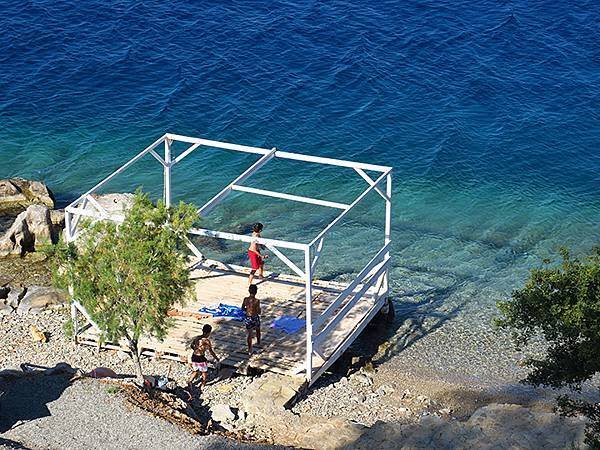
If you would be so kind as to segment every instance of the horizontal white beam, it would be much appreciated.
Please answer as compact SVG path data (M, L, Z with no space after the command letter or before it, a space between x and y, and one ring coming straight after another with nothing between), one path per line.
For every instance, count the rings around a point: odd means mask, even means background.
M271 246L301 250L305 250L309 247L307 244L285 241L262 238L258 238L250 236L218 231L196 228L191 228L188 233L192 234L211 237L228 240L232 240L250 243L254 241L267 247Z
M348 204L340 203L317 199L272 191L234 184L230 187L236 191L256 194L271 197L305 203L328 207L340 209L344 210L348 208Z
M109 215L103 214L99 212L88 210L90 209L78 208L69 206L64 209L70 213L77 217L81 216L86 217L97 219L105 219L110 220L117 223L122 223L125 219L125 217L121 215Z
M387 172L384 172L380 177L376 179L374 183L369 187L358 197L348 206L348 208L339 215L323 230L313 239L309 245L312 246L318 241L322 238L335 226L351 211L353 207L357 205L361 201L384 180L387 175L391 169Z
M207 214L232 191L232 186L237 183L241 183L273 158L275 151L276 151L274 147L271 151L264 155L247 169L232 182L224 188L210 200L201 207L197 211L200 216Z
M127 162L122 166L79 197L73 202L68 206L74 206L78 203L86 196L92 193L107 183L116 176L124 171L129 167L146 155L149 152L155 148L159 145L165 140L165 136L162 136L149 146Z
M365 170L370 170L380 172L387 172L392 168L390 167L363 163L337 159L314 156L282 151L277 151L275 155L278 158L308 162L351 168L359 168ZM251 153L266 154L270 152L270 150L262 148L241 145L199 138L167 133L166 137L174 140L213 147L231 150Z
M380 172L388 172L391 168L386 166L382 166L363 163L344 160L307 155L281 151L277 151L276 157L286 159L330 165L351 168L360 168L364 170L370 170Z
M195 144L211 147L237 151L264 155L269 154L272 150L261 148L223 142L199 138L167 133L166 137L170 139Z

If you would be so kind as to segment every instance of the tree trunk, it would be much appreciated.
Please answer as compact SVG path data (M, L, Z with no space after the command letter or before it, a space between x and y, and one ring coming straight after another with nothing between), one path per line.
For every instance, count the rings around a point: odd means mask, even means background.
M144 384L144 379L142 371L141 362L139 355L138 346L138 342L130 339L129 344L131 355L134 363L134 367L136 375L136 383L142 388Z

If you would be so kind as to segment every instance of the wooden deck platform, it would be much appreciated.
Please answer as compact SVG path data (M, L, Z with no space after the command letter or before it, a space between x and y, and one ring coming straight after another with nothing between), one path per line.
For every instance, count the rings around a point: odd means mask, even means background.
M175 324L162 342L151 338L142 338L141 345L144 355L187 361L191 354L190 341L201 332L202 326L207 323L213 326L212 337L214 348L223 365L235 367L238 372L245 373L250 369L269 371L292 376L300 374L305 370L306 352L305 328L291 335L270 326L274 320L283 315L305 319L305 294L304 281L298 277L267 274L266 280L257 282L262 311L261 320L262 344L250 358L247 353L246 332L243 322L206 315L200 318L174 317ZM237 267L233 268L215 261L207 261L197 264L190 274L194 287L195 298L183 305L179 305L177 309L184 312L198 313L201 307L211 307L220 303L239 306L247 293L247 270ZM370 318L365 316L371 312L377 299L374 290L369 289L361 300L346 313L344 318L331 330L321 346L315 349L319 355L313 356L313 370L319 369L334 354L356 329L362 323ZM317 318L347 285L330 281L326 282L316 280L313 285L313 321ZM98 346L97 334L93 327L89 327L78 335L78 342ZM126 349L124 345L109 344L104 347ZM320 333L318 329L313 331L314 336Z

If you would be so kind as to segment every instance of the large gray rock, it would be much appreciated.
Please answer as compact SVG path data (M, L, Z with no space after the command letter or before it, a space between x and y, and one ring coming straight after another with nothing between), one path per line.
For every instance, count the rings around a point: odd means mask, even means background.
M352 443L351 448L369 450L375 448L385 450L426 448L447 449L468 449L472 448L483 449L509 448L528 449L551 448L583 448L585 419L581 417L563 417L555 413L534 411L520 405L500 404L490 404L479 409L465 422L451 421L434 416L424 416L416 424L389 423L377 422Z
M26 210L19 214L10 228L0 240L0 256L15 255L23 255L28 252L32 252L39 248L41 245L53 242L53 226L50 215L50 211L47 206L41 205L31 205Z
M10 305L6 299L2 299L1 301L0 299L0 316L5 315L11 314L14 310L14 308Z
M217 422L230 422L235 419L235 415L229 406L224 404L218 404L211 407L210 410L212 419Z
M26 292L26 288L20 286L18 287L11 287L6 300L6 304L10 305L13 309L17 308L21 300L24 296Z
M68 299L68 294L64 291L50 287L38 286L30 286L25 295L20 302L16 310L19 315L28 314L28 313L35 314L40 312L46 309L66 303Z
M54 198L52 193L45 184L38 181L32 181L19 178L5 179L0 180L0 211L5 210L19 208L24 208L32 204L41 204L53 209L54 205Z
M93 195L94 198L103 209L110 214L124 215L128 209L130 209L133 204L134 194L130 193L109 193L111 194ZM90 202L85 208L96 211L96 209Z
M305 382L302 378L285 376L268 372L263 375L255 379L244 391L242 395L242 407L244 411L253 414L257 413L264 414L275 414L281 411L292 402L304 386Z

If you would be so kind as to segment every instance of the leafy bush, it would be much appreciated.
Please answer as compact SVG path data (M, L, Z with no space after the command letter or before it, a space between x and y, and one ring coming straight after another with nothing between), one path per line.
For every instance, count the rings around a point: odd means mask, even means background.
M164 338L171 323L166 313L174 304L183 299L190 285L184 254L178 250L183 244L187 232L197 218L196 207L182 203L169 209L160 200L155 207L148 196L138 191L123 223L118 225L110 221L85 222L76 243L62 244L56 247L54 253L57 264L54 273L55 282L63 287L70 286L74 298L80 302L101 330L101 340L116 342L126 339L135 365L137 381L142 384L143 377L139 354L139 341L141 336L150 335L160 339Z
M537 385L543 384L555 387L568 386L579 390L583 382L591 379L600 369L600 248L595 248L585 259L572 258L566 250L562 250L562 263L552 267L547 261L544 267L532 270L524 287L513 292L511 300L497 303L503 317L495 321L499 327L510 329L517 345L524 345L535 335L542 335L549 345L543 358L531 358L526 363L532 370L525 381ZM592 421L586 433L588 445L600 447L600 405L570 399L561 396L557 409L565 414L583 413Z

